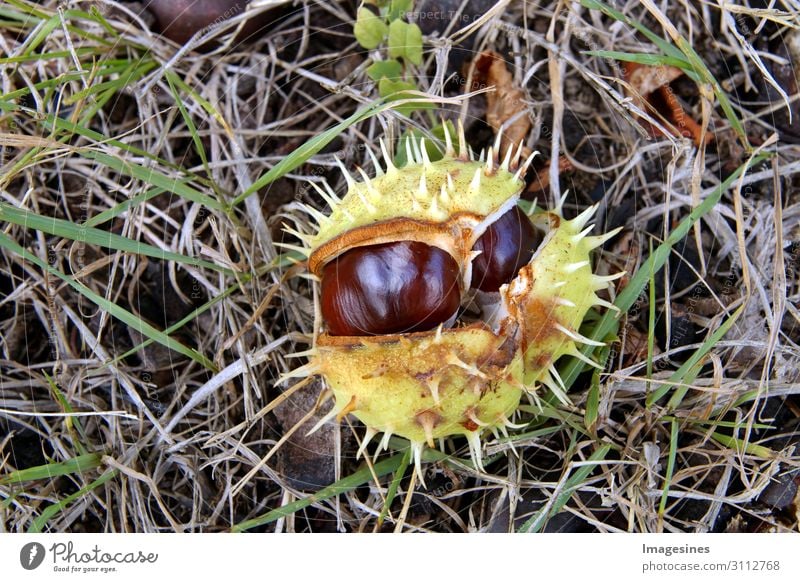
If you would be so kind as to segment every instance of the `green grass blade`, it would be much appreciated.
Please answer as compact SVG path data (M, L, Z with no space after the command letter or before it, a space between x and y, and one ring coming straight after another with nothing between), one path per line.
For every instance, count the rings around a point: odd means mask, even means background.
M172 71L166 70L165 75L170 83L175 85L179 89L185 92L209 114L230 135L232 135L233 130L219 111L209 101L204 98L182 79Z
M700 374L703 368L703 364L699 356L694 366L683 365L669 377L668 383L658 387L661 394L667 392L662 388L678 386L670 399L667 405L668 410L675 410L680 404L695 380ZM715 345L716 341L708 343L709 349ZM649 398L653 397L652 393L646 398L646 406ZM707 352L703 352L702 356ZM657 401L653 400L654 404Z
M126 152L151 160L160 166L184 173L183 169L146 151L113 138L105 136L78 123L74 123L51 114L47 115L40 119L36 111L21 107L9 100L12 94L0 98L0 110L6 113L25 113L49 131L57 130L64 133L58 137L59 141L66 141L77 134L94 142L116 147ZM224 210L222 205L214 199L187 185L185 179L173 178L138 165L126 164L119 159L99 152L82 149L77 152L84 156L98 161L126 175L140 179L155 186L161 186L163 190L202 204L210 208ZM33 148L9 169L3 178L7 180L19 173L42 148ZM58 79L52 79L36 85L37 89L44 89L62 84L68 77L74 80L80 79L80 74L73 77L66 75ZM207 180L190 174L188 178L204 184ZM29 93L27 88L13 93L21 95ZM92 108L98 108L103 104L99 101ZM108 91L112 96L115 91Z
M613 334L618 327L620 315L628 311L634 304L649 280L651 269L657 273L664 265L668 259L673 247L679 243L688 233L694 224L717 204L724 194L739 177L751 167L769 158L771 154L759 154L741 165L704 199L697 207L672 230L666 241L657 247L631 278L628 284L618 295L615 304L620 310L620 314L608 309L590 333L591 338L599 341ZM585 364L576 358L572 358L560 373L568 390L574 383ZM592 357L594 349L590 346L583 349L587 356Z
M80 455L66 461L47 464L13 471L4 476L0 477L0 485L16 484L43 479L50 479L61 476L76 473L80 473L92 470L101 465L102 455L99 453L89 453L91 454Z
M502 437L498 442L515 442L546 437L560 432L564 430L564 426L558 425L552 425L550 426L545 426L524 432L510 434L508 438Z
M32 88L38 91L51 87L59 86L86 78L86 72L70 71L55 77L43 80L28 86L28 85L0 96L0 108L6 111L24 111L30 113L33 118L36 114L35 110L18 106L16 101L25 96L31 94ZM127 70L131 66L129 61L120 61L116 59L111 59L97 64L96 77L102 77L116 74L123 70ZM69 57L71 53L64 51L63 56L61 52L51 53L45 53L40 56L45 59L51 55L61 58ZM13 63L13 57L9 57L8 63Z
M11 57L0 58L0 65L12 65L37 61L50 61L63 58L70 58L73 53L67 50L54 51L43 53L38 53L18 55ZM83 57L95 55L101 55L100 50L96 47L75 47L75 54L79 57ZM85 76L85 74L78 74L81 76Z
M80 21L92 21L102 26L108 31L109 25L104 21L99 20L91 13L79 10L72 9L64 11L64 20L68 31L77 37L87 41L92 41L111 49L118 43L119 35L112 27L112 39L102 35L96 35L89 32L84 25L80 24ZM72 23L73 20L79 22L76 24Z
M745 305L741 305L727 320L715 330L680 368L670 376L669 382L662 385L647 398L646 405L650 406L667 393L677 383L690 384L684 378L691 370L695 369L694 377L700 372L702 358L721 340L744 311ZM677 389L668 404L669 409L674 410L688 391L688 386L684 385Z
M131 209L156 197L164 192L162 188L155 187L149 189L145 192L132 197L96 215L89 218L83 225L87 227L94 227L114 219L123 215Z
M118 157L94 150L83 148L76 150L82 156L96 161L127 176L132 177L154 186L210 208L225 212L227 207L215 199L186 184L185 179L172 177L152 169L133 163L124 161ZM13 95L9 94L0 99L0 110L9 113L26 113L48 130L55 133L57 129L64 134L57 137L61 141L66 141L76 134L86 138L94 142L112 146L137 156L154 161L157 165L169 168L179 172L186 172L180 168L145 151L113 138L108 137L86 127L81 123L74 123L52 114L48 114L41 118L35 110L20 107L10 99ZM6 178L16 175L42 148L32 148L21 160L8 170ZM119 83L106 91L106 95L95 103L85 117L89 117L111 96L115 95L124 85ZM52 79L38 87L43 89L60 85L65 79ZM190 179L196 179L201 182L208 182L191 175ZM148 62L145 70L152 67L154 63ZM30 91L18 92L22 95ZM76 79L82 77L77 74Z
M195 350L187 347L163 332L158 330L138 317L121 307L94 292L86 286L51 266L22 247L0 231L0 248L4 248L14 253L67 283L71 287L80 293L99 307L143 335L174 351L186 356L212 371L217 372L217 367L207 358Z
M101 486L117 475L118 470L113 470L105 473L96 480L60 501L49 506L34 520L29 528L27 533L40 533L51 519L56 515L68 507L72 503L81 498L96 488Z
M27 86L0 96L0 109L6 113L26 111L35 120L37 113L35 110L18 106L15 101L31 93L31 88ZM65 83L79 80L85 77L85 73L75 72L69 72L62 75L33 84L33 88L37 90L42 90L48 87L59 86Z
M549 507L542 508L527 520L519 529L519 533L535 533L541 531L548 519L560 511L569 500L577 489L581 486L595 468L606 456L611 449L611 445L605 443L593 453L588 460L588 464L580 466L566 481L563 489L557 496L553 504Z
M726 428L732 428L738 430L743 430L749 424L744 421L726 421L714 419L707 419L687 417L680 419L685 425L711 426ZM749 426L754 429L763 430L775 430L778 428L776 425L763 423L750 423ZM672 420L677 418L670 415L665 415L662 420Z
M119 158L94 150L78 150L82 156L94 160L127 176L140 180L153 186L159 187L185 199L201 204L212 209L225 212L225 205L189 186L180 180L157 171L134 163L124 161Z
M39 29L35 35L30 36L24 41L25 50L19 54L26 55L30 55L39 46L43 43L60 24L60 18L56 15L52 15Z
M681 36L676 39L676 46L657 35L642 24L598 0L581 0L582 5L590 9L598 10L609 16L634 28L644 35L668 57L685 62L684 66L678 67L686 72L689 77L696 82L706 84L710 86L719 102L725 116L749 152L752 149L741 121L736 114L730 100L720 84L688 41Z
M137 61L128 67L116 78L94 83L88 87L69 96L64 101L68 106L84 100L95 95L109 91L113 94L116 94L125 87L140 79L155 67L155 63L149 59L144 61Z
M658 54L625 53L627 52L603 50L593 50L589 51L583 51L583 54L622 61L631 62L649 66L672 66L684 70L688 73L694 71L689 62L684 59Z
M100 229L73 223L63 219L42 216L23 209L18 208L0 201L0 220L26 228L39 231L71 240L128 253L139 255L206 268L232 276L234 272L210 262L181 254L163 250L157 247Z
M183 99L173 80L176 76L172 73L168 72L166 76L173 98L189 131L196 151L207 174L211 176L211 171L208 162L206 152L191 116L184 105Z
M649 289L648 326L647 351L647 366L646 370L648 382L646 391L651 392L653 369L653 359L655 343L656 303L655 274L654 267L656 263L651 263L648 285ZM652 238L649 241L649 250L648 257L653 255Z
M64 133L60 139L68 139L77 134L90 140L96 143L102 143L119 149L136 156L151 160L160 166L166 167L171 169L178 170L178 167L146 151L116 139L108 137L87 127L52 115L49 115L42 120L42 125L46 128L51 130L55 128Z
M25 4L17 0L7 0L2 4L0 4L0 18L14 20L22 24L26 24L30 27L35 27L41 21L49 17L49 14L41 10L39 10L37 6ZM22 12L9 9L9 6L14 6Z
M681 37L676 40L679 48L687 58L690 64L700 75L703 81L710 85L716 97L719 102L725 116L734 130L748 150L752 149L741 121L734 110L729 98L717 79L713 75L704 62L691 45L685 38Z
M313 138L307 141L254 182L252 186L235 198L232 204L237 205L250 195L272 182L278 179L301 165L332 141L341 133L351 126L364 120L390 107L382 101L378 101L357 111L341 122L329 128Z
M63 420L72 438L72 442L75 447L76 451L79 455L85 455L89 453L81 441L89 442L89 439L85 431L79 418L72 415L75 411L65 396L51 376L45 372L43 372L51 392L61 408L67 414ZM80 438L75 438L75 429L79 434Z
M644 25L636 20L616 10L610 6L598 0L581 0L581 5L592 10L597 10L616 20L636 29L661 50L664 54L677 59L684 59L683 53L676 47L666 40L656 34Z
M596 433L596 424L599 418L600 386L600 376L601 370L595 369L593 372L590 387L588 392L584 416L584 425L589 433L594 436ZM601 361L608 357L606 353ZM610 348L605 348L606 351Z
M711 434L711 438L726 447L730 449L734 450L738 453L745 452L763 459L768 460L775 458L776 454L774 451L766 447L747 442L741 439L715 432Z
M666 472L664 479L664 485L659 505L658 514L659 520L663 519L666 508L669 490L674 472L675 464L677 453L678 437L680 433L677 420L671 420L670 444Z
M201 306L195 309L186 316L174 324L165 329L164 333L170 335L174 333L206 311L215 305L222 302L240 288L239 282L232 285L222 293L216 296ZM98 369L97 373L102 373L102 370L108 366L116 365L120 362L141 350L152 344L155 340L149 338L108 362ZM250 281L250 275L244 274L241 282Z
M568 411L557 405L543 406L541 407L522 404L517 409L542 419L548 419L555 420L562 423L562 428L567 426L573 429L573 432L581 434L588 437L587 429L584 420L577 414Z
M373 473L366 465L354 473L334 483L307 497L273 510L261 516L236 524L230 529L234 532L241 532L271 523L281 518L286 517L311 505L352 490L369 482L373 477ZM377 463L373 467L375 475L381 477L398 469L406 455L405 451Z
M380 527L383 523L395 498L400 484L407 471L409 464L411 461L411 449L410 447L406 449L399 467L395 472L392 480L388 489L384 505L378 518L378 526Z

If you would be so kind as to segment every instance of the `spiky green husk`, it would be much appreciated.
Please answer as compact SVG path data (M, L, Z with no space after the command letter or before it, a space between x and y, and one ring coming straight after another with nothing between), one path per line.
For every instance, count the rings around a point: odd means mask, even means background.
M578 344L596 344L578 332L587 311L594 305L610 306L594 293L613 279L593 276L589 253L609 236L590 237L585 226L597 208L592 208L572 220L565 220L559 208L533 215L534 225L547 234L532 259L511 282L494 295L495 313L489 323L382 337L332 337L322 332L311 354L310 364L286 377L320 373L334 394L335 404L327 419L353 414L368 427L360 452L375 433L384 432L383 448L393 433L410 440L419 474L422 447L438 438L463 435L467 438L476 467L481 468L480 437L486 430L505 432L522 394L544 383L566 402L566 395L554 364L562 355L571 355L595 365L579 351ZM450 141L443 161L429 162L423 142L407 152L410 164L396 170L385 151L388 170L358 183L344 169L349 192L340 200L328 187L318 190L332 207L329 217L309 207L320 228L314 235L300 235L308 246L309 268L318 275L325 263L349 248L386 241L421 240L450 252L459 261L467 289L473 256L472 245L485 228L516 203L523 184L520 178L532 158L519 165L521 148L499 163L490 149L485 160L475 161L460 133L460 156L455 157Z
M515 341L498 335L482 325L427 333L418 333L381 339L365 338L351 343L324 336L317 343L317 365L336 396L335 413L339 415L350 413L376 431L400 435L414 442L432 444L434 439L455 435L469 435L482 431L484 427L504 426L517 407L522 393L522 358Z
M416 240L445 250L463 267L464 283L468 285L472 246L490 224L515 204L524 185L522 178L534 155L523 161L521 144L515 152L509 149L500 163L495 152L500 142L477 159L467 146L463 134L463 128L459 128L459 152L457 156L449 137L444 157L434 163L429 160L424 138L418 141L406 140L408 164L399 169L394 166L383 142L381 144L386 164L385 172L373 156L377 176L370 178L359 168L363 181L357 182L340 163L349 190L341 199L327 186L312 185L331 208L326 215L310 206L302 206L318 225L316 232L308 234L286 229L305 242L310 272L320 276L322 267L339 255L355 247L404 240Z
M603 243L609 236L588 236L589 228L583 230L597 208L591 207L573 220L564 220L560 213L539 213L535 219L551 230L542 245L531 261L510 284L501 289L502 299L509 316L520 324L525 366L524 380L528 387L542 382L552 389L561 400L566 400L560 378L555 368L555 362L564 355L576 356L592 366L597 364L584 357L578 344L603 345L581 335L579 329L589 309L594 306L610 306L594 292L607 287L610 278L594 276L591 267L591 251Z
M390 167L385 174L359 182L352 182L345 197L333 206L327 220L323 220L318 231L310 241L311 247L316 248L348 231L383 221L404 218L424 223L442 223L460 215L471 224L476 225L486 217L505 211L523 186L522 180L507 170L497 169L491 176L487 176L485 162L448 157L435 163L413 163L400 169Z

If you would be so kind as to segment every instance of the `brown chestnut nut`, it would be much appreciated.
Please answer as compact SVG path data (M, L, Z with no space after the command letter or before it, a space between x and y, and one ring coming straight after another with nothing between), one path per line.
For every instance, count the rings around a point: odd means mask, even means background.
M536 248L542 239L539 233L533 226L530 220L519 207L515 206L493 223L475 243L473 250L482 252L472 261L472 270L471 287L486 291L498 291L501 286L511 281L523 266L529 263Z
M160 34L179 44L185 44L194 34L235 16L242 14L251 0L150 0L144 4L155 16L155 27ZM244 40L256 33L267 23L266 14L262 13L246 22L236 40Z
M446 321L455 314L460 304L459 268L454 258L442 249L409 240L354 248L342 254L322 268L321 311L329 334L339 336L380 335L429 330Z

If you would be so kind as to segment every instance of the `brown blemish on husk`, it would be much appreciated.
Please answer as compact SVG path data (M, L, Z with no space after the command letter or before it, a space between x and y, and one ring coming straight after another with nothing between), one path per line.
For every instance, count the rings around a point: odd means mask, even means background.
M471 432L473 432L479 428L479 424L478 426L474 421L470 419L466 419L466 420L460 423L465 429Z

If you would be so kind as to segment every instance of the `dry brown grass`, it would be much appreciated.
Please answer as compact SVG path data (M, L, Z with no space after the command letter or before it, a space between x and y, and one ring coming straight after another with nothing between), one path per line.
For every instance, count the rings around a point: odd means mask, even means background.
M316 421L320 384L311 381L282 393L275 380L303 362L286 356L308 348L315 330L313 284L276 251L283 222L300 219L296 202L325 206L303 179L328 180L341 191L333 157L371 169L365 147L374 149L379 137L397 138L409 127L430 128L431 118L383 113L345 130L330 146L227 213L171 192L149 195L153 182L97 161L96 152L158 171L220 201L230 201L307 140L374 100L377 92L365 74L364 53L352 37L354 6L348 2L304 2L251 45L221 44L212 54L180 49L149 32L136 4L86 0L69 7L98 8L118 37L93 57L82 50L112 36L101 24L76 17L81 32L57 24L34 51L46 57L1 61L0 93L22 92L0 118L0 201L77 224L117 207L101 228L165 250L211 261L231 273L87 245L1 221L4 235L114 304L161 329L189 319L172 337L214 362L212 368L155 342L141 348L148 334L122 322L31 261L5 248L0 257L0 479L18 469L66 462L84 453L100 453L100 462L81 471L18 483L0 482L2 531L220 531L301 499L364 466L353 458L363 431L355 421L327 425L311 439L302 436ZM774 89L775 43L800 37L796 27L800 3L784 0L767 9L685 1L669 3L666 16L649 3L628 2L616 7L670 39L668 24L689 41L729 94L756 147L778 131L770 159L746 174L703 219L656 277L658 326L675 343L655 350L652 377L647 374L648 298L646 292L622 322L619 340L599 382L598 419L584 426L590 379L582 375L572 388L570 409L552 407L509 440L488 442L485 453L498 456L481 475L460 462L466 445L456 439L427 470L427 489L415 488L406 475L381 526L392 473L279 517L261 528L268 531L510 531L537 514L548 531L797 531L798 501L771 501L796 491L799 465L800 200L797 196L800 150L781 120L787 105ZM699 150L683 138L648 139L613 61L584 54L587 49L653 54L657 49L636 31L573 2L500 2L464 34L455 26L428 40L418 86L430 95L455 98L441 113L464 120L476 147L491 137L484 124L485 97L467 98L447 40L468 40L471 51L494 49L507 58L533 126L526 144L551 160L549 200L569 187L569 213L601 198L602 227L625 226L624 236L597 259L609 269L635 271L649 253L749 155L717 107L703 103L693 82L678 84L677 91L696 120L708 119L716 144ZM685 398L647 403L649 395L742 304L743 312L687 381ZM42 25L33 21L0 29L0 58L18 57ZM66 137L49 132L41 117L53 113L100 134ZM119 85L87 120L80 117L94 105L80 93L105 81ZM152 68L127 83L102 59L118 58L122 68L151 59ZM181 91L192 129L175 103L168 73L192 88L198 98ZM558 175L558 157L567 156L576 171ZM45 0L39 9L47 16L58 15L56 1ZM31 89L45 80L60 90ZM270 2L255 2L254 10L269 10ZM586 462L607 444L605 457ZM34 5L20 0L8 9Z

